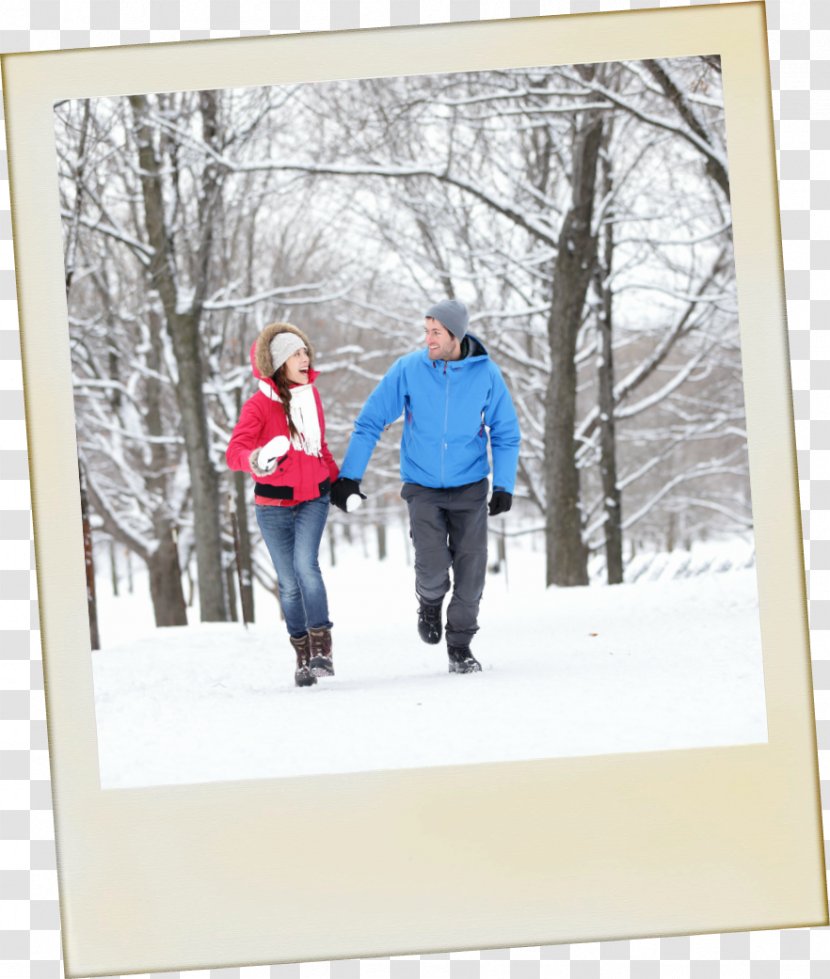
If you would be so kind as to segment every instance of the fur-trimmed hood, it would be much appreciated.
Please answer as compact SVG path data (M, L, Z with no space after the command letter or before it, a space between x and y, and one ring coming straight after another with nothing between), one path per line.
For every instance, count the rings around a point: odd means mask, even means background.
M270 381L274 371L270 350L271 340L280 333L291 332L298 336L303 342L308 352L309 358L309 380L312 381L317 376L317 372L313 371L314 351L305 333L293 324L282 322L277 322L264 327L253 344L250 352L253 374L258 379Z
M244 403L226 451L226 461L231 469L252 474L255 486L255 501L264 504L286 501L301 503L324 496L330 484L338 478L339 470L325 442L325 422L321 398L313 382L318 372L309 369L308 383L292 386L291 413L296 430L293 436L289 426L287 413L271 376L274 372L269 346L274 337L286 331L297 335L308 350L311 362L311 349L305 334L295 326L285 323L274 323L265 327L250 346L250 361L257 388ZM280 436L290 444L287 453L278 459L276 469L268 474L258 468L259 450Z

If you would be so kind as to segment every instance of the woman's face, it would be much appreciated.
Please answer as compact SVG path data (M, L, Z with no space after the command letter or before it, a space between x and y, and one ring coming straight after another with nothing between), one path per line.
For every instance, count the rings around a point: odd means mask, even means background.
M308 352L304 346L289 357L285 363L285 375L288 382L295 384L308 384L309 358Z

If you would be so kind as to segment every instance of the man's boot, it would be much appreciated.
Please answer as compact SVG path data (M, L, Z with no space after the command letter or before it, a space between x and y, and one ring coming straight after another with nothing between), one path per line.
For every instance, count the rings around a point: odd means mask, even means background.
M296 652L297 662L295 673L295 685L302 687L312 685L317 682L317 678L311 671L309 667L310 653L310 644L308 632L299 638L290 636L290 641Z
M468 673L477 672L482 670L481 665L472 654L469 645L463 646L448 644L449 673Z
M442 634L442 602L429 604L418 595L419 602L418 615L418 632L421 639L428 644L439 644Z
M332 639L331 630L327 627L310 628L308 633L310 644L310 657L309 668L314 677L334 676L334 672L332 656Z

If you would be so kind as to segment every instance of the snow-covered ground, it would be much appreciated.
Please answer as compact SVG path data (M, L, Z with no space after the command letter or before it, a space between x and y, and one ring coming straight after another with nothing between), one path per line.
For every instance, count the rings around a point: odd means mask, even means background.
M154 629L147 600L137 595L117 599L99 595L103 649L93 655L102 785L108 788L335 773L765 742L766 723L755 573L753 569L608 587L544 589L542 555L527 551L511 558L508 582L503 575L489 575L474 650L485 669L478 675L448 675L444 646L425 646L416 635L412 571L401 552L383 562L341 550L336 568L324 567L334 625L336 676L300 690L293 685L293 654L273 599L258 593L257 624L245 630L241 624L197 624L187 628Z

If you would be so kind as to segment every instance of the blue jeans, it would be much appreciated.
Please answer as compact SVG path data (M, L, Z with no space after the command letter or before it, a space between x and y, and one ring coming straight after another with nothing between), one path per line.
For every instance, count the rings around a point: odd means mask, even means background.
M328 494L319 498L290 506L255 505L256 519L277 573L280 601L288 630L292 637L301 637L311 628L331 627L326 591L318 560L319 548L329 512L330 500Z

